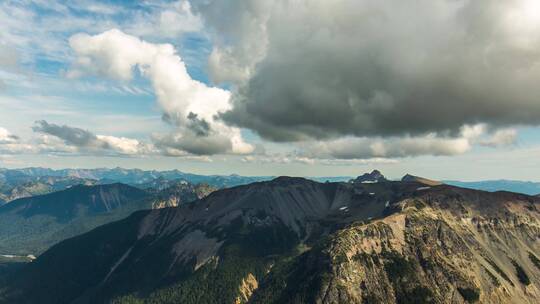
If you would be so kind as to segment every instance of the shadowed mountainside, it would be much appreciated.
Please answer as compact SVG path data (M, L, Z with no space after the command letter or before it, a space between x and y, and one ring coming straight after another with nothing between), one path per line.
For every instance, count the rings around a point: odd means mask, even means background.
M77 185L65 190L39 196L15 200L6 205L0 207L0 254L32 255L38 255L52 245L60 241L89 231L94 228L107 223L125 218L133 212L138 210L159 208L178 205L191 202L207 195L215 189L205 184L195 185L185 182L168 185L170 187L160 190L150 189L146 191L120 183L91 186Z

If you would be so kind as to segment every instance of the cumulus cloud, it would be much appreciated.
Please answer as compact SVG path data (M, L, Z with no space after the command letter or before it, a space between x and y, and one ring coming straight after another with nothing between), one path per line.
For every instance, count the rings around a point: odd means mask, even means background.
M540 105L535 98L540 91L537 81L540 77L540 16L535 13L540 7L535 0L381 1L353 0L325 1L321 0L231 1L207 0L156 5L161 9L151 11L146 27L125 29L139 36L150 37L143 29L162 32L164 37L175 37L185 32L201 30L202 21L214 47L207 61L213 82L226 84L227 90L194 80L188 73L185 64L172 45L151 43L115 29L96 35L78 34L71 37L69 43L76 56L68 76L101 75L128 83L136 72L150 80L165 120L174 130L168 134L152 134L152 148L171 156L255 153L255 147L244 140L241 128L252 130L266 140L289 143L288 150L298 149L299 155L273 157L257 155L253 160L280 162L309 162L336 159L342 162L427 155L455 155L465 153L475 146L500 147L516 143L517 132L512 125L540 125ZM96 135L88 140L93 144L113 145L112 140ZM137 142L128 143L123 139L125 151L136 151Z
M296 153L281 154L277 153L278 154L264 155L252 155L246 156L241 159L241 162L246 163L278 164L298 164L313 165L315 164L333 166L361 165L376 164L393 164L398 163L398 160L394 159L378 157L345 159L333 158L320 158L320 156L311 155L314 157L301 156Z
M175 133L163 135L154 135L153 139L155 146L165 152L163 154L170 156L182 156L188 153L198 155L210 155L223 153L225 151L231 151L232 145L230 138L220 134L215 134L204 136L200 136L187 132L185 134Z
M6 129L0 126L0 154L14 154L25 153L35 151L35 147L31 145L25 143L17 136L13 134Z
M212 87L191 78L187 71L184 63L171 44L151 44L115 29L96 35L78 34L70 37L70 44L77 56L73 68L69 74L72 78L88 74L102 75L128 82L132 78L135 69L150 80L153 86L158 103L164 113L164 119L176 127L175 132L167 135L156 135L157 144L179 153L187 152L200 155L224 153L234 153L241 154L251 152L254 148L243 140L240 129L228 126L216 118L217 114L231 109L230 98L230 92L216 87Z
M490 129L502 128L517 124L536 125L540 124L540 104L537 99L540 92L540 18L537 13L540 7L536 0L382 1L352 0L246 1L242 0L226 1L209 0L193 2L193 8L212 29L214 46L209 62L214 80L238 84L232 97L233 107L222 112L221 117L230 124L253 130L265 138L274 141L299 141L348 137L404 137L401 141L390 141L387 146L399 142L407 145L410 137L423 137L434 133L438 137L455 137L458 152L466 148L458 138L463 125L486 124ZM400 150L396 148L386 148L386 154L402 155L402 150L422 154L411 147ZM438 140L428 136L423 142L424 147L440 147ZM447 154L445 149L434 154Z
M199 32L202 28L202 22L200 18L192 12L190 1L177 1L170 3L158 3L154 4L150 12L143 11L138 13L134 16L131 25L126 26L126 31L137 36L148 37L153 37L157 36L165 38L175 38L185 33L194 32Z
M514 129L502 129L494 132L491 137L488 138L481 141L480 142L481 145L491 147L497 147L514 145L517 140L517 131Z
M87 130L82 129L65 125L58 125L42 120L36 122L33 129L36 132L55 137L63 141L65 148L60 148L58 142L48 136L42 137L39 143L40 150L44 151L63 152L80 152L105 153L123 155L142 155L152 153L154 148L138 140L129 138L104 135L97 135Z
M212 79L216 82L232 82L239 83L250 78L255 65L259 61L265 56L268 42L267 40L266 25L271 14L273 1L228 1L210 0L208 1L193 1L193 8L197 14L204 17L206 25L214 29L213 36L214 46L209 58L209 69Z
M47 121L42 120L36 122L35 126L32 128L35 132L39 132L55 136L65 141L67 144L79 147L87 147L102 148L106 148L106 144L98 139L96 135L86 130L85 130L64 125L49 124Z
M11 134L7 129L0 127L0 144L7 144L16 142L20 139L15 135Z
M441 137L434 133L432 133L422 136L410 136L385 138L353 137L346 137L333 140L305 143L301 154L307 157L325 159L347 159L394 158L410 157L427 155L442 156L450 156L463 154L471 150L475 144L478 144L491 147L498 147L512 145L515 141L516 135L516 131L512 129L504 130L500 130L490 133L486 126L482 124L471 126L465 126L460 129L459 136L453 137Z

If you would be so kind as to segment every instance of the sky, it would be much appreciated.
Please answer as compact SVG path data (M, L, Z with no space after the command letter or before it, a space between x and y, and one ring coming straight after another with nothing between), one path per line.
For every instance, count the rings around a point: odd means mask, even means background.
M408 173L446 180L514 179L540 181L540 84L540 3L535 0L382 0L275 0L107 1L5 0L0 5L0 167L14 168L36 166L58 168L120 167L164 170L174 169L203 174L326 176L354 176L376 168L393 179Z

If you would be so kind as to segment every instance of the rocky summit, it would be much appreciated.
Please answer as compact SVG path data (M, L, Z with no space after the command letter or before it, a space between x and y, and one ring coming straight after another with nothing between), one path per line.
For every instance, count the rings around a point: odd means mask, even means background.
M431 186L417 181L390 181L379 178L370 183L320 183L300 178L280 177L273 180L216 191L204 198L178 207L136 212L126 219L102 226L87 233L59 243L9 278L0 288L0 303L382 303L536 303L540 295L540 198L507 192L492 193L440 184Z
M353 180L353 182L358 183L373 183L387 181L385 177L381 172L377 170L374 170L370 173L366 173L360 176Z

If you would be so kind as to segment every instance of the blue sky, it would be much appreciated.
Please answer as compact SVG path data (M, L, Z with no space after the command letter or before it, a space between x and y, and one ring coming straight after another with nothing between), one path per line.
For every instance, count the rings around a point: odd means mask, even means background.
M422 4L427 14L417 17L434 23L435 30L405 46L401 41L408 33L397 22L408 15L407 9L391 8L393 3L356 6L354 11L377 9L391 17L383 36L351 44L349 37L372 37L368 26L355 25L356 16L341 16L345 10L333 9L359 5L347 0L341 0L331 9L316 1L302 5L284 0L275 3L234 1L228 6L219 1L69 1L20 0L0 2L0 129L0 167L134 167L148 169L178 169L194 173L217 174L326 176L356 175L377 168L393 178L409 173L440 179L476 180L505 178L540 181L539 170L540 136L532 95L537 91L525 85L540 75L532 66L540 60L535 33L540 33L540 15L525 14L518 22L511 18L529 11L533 2L521 0L506 8L513 16L494 9L492 19L500 21L501 35L480 40L469 47L471 58L457 57L464 50L452 41L440 41L441 33L459 32L449 25L460 10L480 14L464 0L458 6ZM430 102L454 102L436 94L422 106L426 110L417 126L409 127L419 119L413 115L395 115L394 109L407 101L403 93L423 89L423 84L436 65L440 78L456 84L450 88L434 83L426 96L438 90L457 99L446 115L434 114L438 108L430 108ZM494 96L482 93L501 86L487 82L487 75L502 67L514 78L521 77L524 87L508 87L506 100L493 100L493 109L475 110L489 105ZM386 58L376 65L364 60L363 53L378 48L382 42L389 51L378 52ZM434 50L439 44L448 46L452 69L446 69ZM378 71L383 80L358 72L381 67L382 62L396 64ZM455 70L463 74L472 96L450 91L463 89ZM485 74L468 71L476 58L488 67ZM507 58L484 53L488 44L507 52ZM522 59L523 51L530 55L526 71L512 56ZM508 115L496 108L506 102L514 103ZM441 115L440 120L423 119L431 115ZM339 115L343 104L352 107ZM324 18L302 19L324 13ZM501 75L500 83L509 83ZM407 83L399 88L393 83Z

